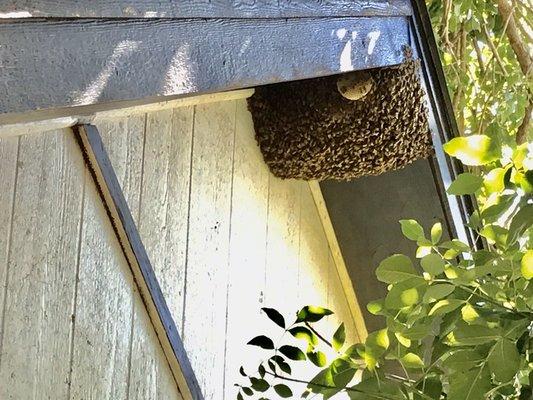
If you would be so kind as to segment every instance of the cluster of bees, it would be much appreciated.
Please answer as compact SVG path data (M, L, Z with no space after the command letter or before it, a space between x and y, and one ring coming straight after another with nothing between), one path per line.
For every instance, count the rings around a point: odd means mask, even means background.
M274 175L281 178L292 178L308 180L349 180L368 175L377 175L406 166L418 159L428 157L433 153L428 121L428 112L419 78L419 62L408 58L404 63L398 66L368 70L372 83L370 91L359 100L349 100L340 94L337 87L339 76L333 76L258 87L248 104L253 117L256 137L266 163Z

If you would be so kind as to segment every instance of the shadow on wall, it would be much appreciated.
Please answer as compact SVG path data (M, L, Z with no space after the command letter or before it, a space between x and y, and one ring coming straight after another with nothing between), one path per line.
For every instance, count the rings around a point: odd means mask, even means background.
M320 184L340 246L363 312L369 332L385 325L382 318L369 314L365 304L386 294L386 285L376 280L374 272L380 261L393 253L403 253L413 257L417 246L403 237L398 220L403 219L417 219L427 231L436 220L444 221L444 215L428 159L420 160L401 170L387 173L380 176L364 177L351 182L324 181Z

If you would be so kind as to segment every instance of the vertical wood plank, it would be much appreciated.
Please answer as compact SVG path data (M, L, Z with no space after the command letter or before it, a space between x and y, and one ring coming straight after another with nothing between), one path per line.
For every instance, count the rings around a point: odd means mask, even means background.
M138 291L134 289L134 311L135 309L131 356L130 381L129 386L128 399L148 400L183 399L180 393L154 329L145 308Z
M328 296L328 289L327 291L328 280L329 247L323 230L321 221L316 208L313 197L308 185L303 185L301 199L300 239L299 264L299 279L298 284L299 300L301 304L307 304L323 306L327 306Z
M338 271L335 259L332 253L329 254L328 271L328 289L329 307L336 313L330 317L329 323L331 328L337 328L341 322L345 322L346 336L347 343L353 344L361 341L345 294ZM329 334L333 334L334 330L332 330Z
M67 398L69 375L71 315L76 277L76 259L77 255L84 165L76 143L70 130L61 130L42 135L30 135L21 137L17 177L17 185L13 217L13 228L9 264L8 284L5 301L4 328L2 340L2 362L0 366L0 399L45 398Z
M270 174L269 185L269 200L268 223L266 281L265 302L266 306L275 308L283 314L292 316L302 305L298 300L298 277L299 257L301 193L304 182L293 180L282 180Z
M238 389L233 386L239 379L238 369L242 364L247 372L257 367L257 362L264 353L259 349L244 344L267 324L266 315L261 315L260 309L263 305L263 294L265 282L265 274L269 171L264 162L254 137L253 122L245 101L237 101L237 109L235 131L235 146L232 203L230 249L230 268L229 273L227 331L225 372L225 399L232 400L236 398Z
M7 287L8 259L11 239L12 221L12 213L14 204L18 151L19 138L5 138L0 140L0 366L2 362L2 342L4 318L4 298Z
M130 361L128 389L128 399L155 399L176 398L179 393L166 359L138 291L132 285L133 323L130 340L129 355ZM99 124L100 131L102 138L118 179L122 187L133 217L136 221L138 226L142 226L140 215L141 202L143 198L141 194L147 181L144 175L145 135L148 119L145 115L139 115L103 122ZM170 109L166 114L157 114L150 120L155 121L156 129L152 129L152 135L159 135L164 136L164 132L159 127L172 124L168 117L173 113ZM154 175L148 176L148 182L152 182Z
M142 203L139 222L139 231L171 313L178 328L182 328L184 278L186 266L187 232L188 227L189 189L193 118L193 107L184 107L147 114L142 193Z
M231 182L233 159L235 114L236 106L234 101L196 106L195 113L191 181L188 252L184 320L184 344L201 386L206 400L219 400L223 398L224 354L225 341L229 238L231 203Z
M81 241L80 266L72 374L72 397L77 398L100 398L105 399L126 398L128 394L130 358L132 338L133 300L132 296L133 280L127 264L92 178L88 175L86 185L86 199L84 207L84 217ZM108 143L109 156L114 160L114 168L132 210L138 210L140 183L140 172L142 157L142 135L135 134L144 130L144 117L138 117L109 123L101 125L104 140Z

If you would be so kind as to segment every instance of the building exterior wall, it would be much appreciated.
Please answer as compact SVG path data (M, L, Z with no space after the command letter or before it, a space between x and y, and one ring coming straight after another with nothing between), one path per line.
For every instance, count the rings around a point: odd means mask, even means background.
M279 180L270 174L255 143L252 121L244 99L176 108L103 120L97 124L162 289L206 399L234 399L239 365L251 368L262 359L262 353L244 344L253 336L275 329L259 309L273 306L290 319L297 308L307 304L325 305L338 313L324 321L320 329L331 335L341 321L346 322L349 340L358 341L358 335L309 185L303 181ZM76 399L127 398L180 398L175 385L90 175L86 172L81 155L70 129L45 133L0 139L0 281L0 311L0 398L72 398Z
M134 284L129 270L92 180L85 167L80 150L70 130L59 130L45 133L0 139L1 194L0 275L2 279L0 305L0 399L172 399L181 398Z

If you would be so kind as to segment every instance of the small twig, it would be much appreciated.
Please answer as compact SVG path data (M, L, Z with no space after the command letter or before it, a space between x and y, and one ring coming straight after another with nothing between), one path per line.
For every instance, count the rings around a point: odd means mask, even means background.
M485 22L483 22L482 25L483 32L487 41L487 43L493 54L500 68L507 78L508 74L506 70L502 60L498 52L496 47L492 41Z
M307 322L305 322L305 325L321 340L330 347L332 348L333 347L331 343L328 341L321 335Z

